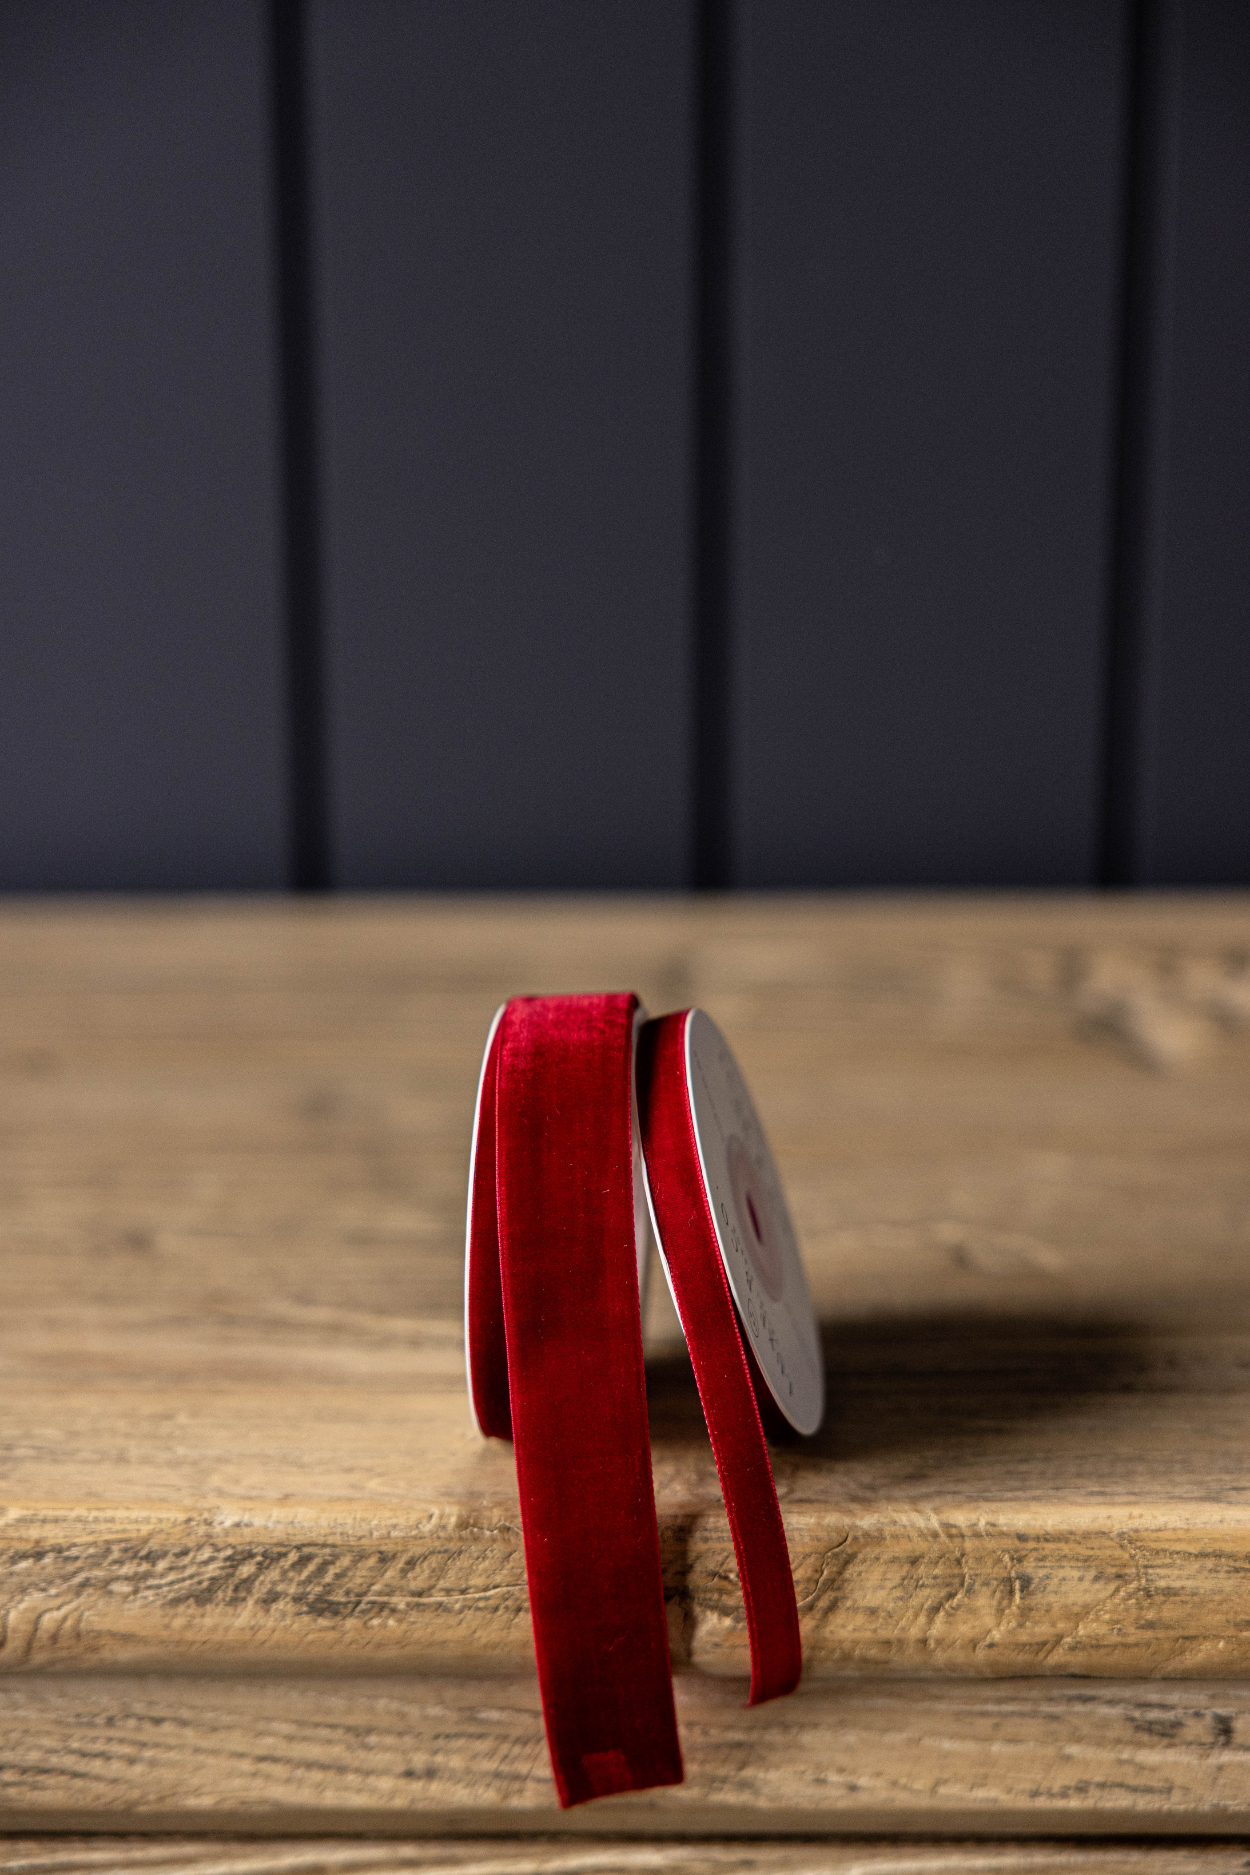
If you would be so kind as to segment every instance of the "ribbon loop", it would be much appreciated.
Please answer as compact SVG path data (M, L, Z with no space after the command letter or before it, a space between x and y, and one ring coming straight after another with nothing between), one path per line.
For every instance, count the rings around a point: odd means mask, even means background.
M718 1247L685 1090L685 1028L690 1015L686 1012L647 1023L640 1036L638 1055L638 1103L647 1178L661 1252L692 1362L731 1529L748 1626L751 1667L750 1705L792 1692L801 1674L801 1646L792 1569L756 1394L767 1392L739 1329L738 1318Z
M529 1590L541 1693L555 1781L562 1807L611 1793L680 1782L683 1774L673 1701L647 1422L635 1240L631 1098L636 997L619 995L513 999L503 1011L483 1078L470 1225L470 1374L474 1402L483 1431L514 1437ZM507 1376L506 1420L499 1370ZM493 1107L494 1153L487 1137Z

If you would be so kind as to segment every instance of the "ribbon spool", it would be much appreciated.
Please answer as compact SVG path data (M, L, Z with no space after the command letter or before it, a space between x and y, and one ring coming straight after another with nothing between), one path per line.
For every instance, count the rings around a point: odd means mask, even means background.
M540 1688L555 1783L562 1808L613 1792L677 1783L683 1776L672 1691L646 1410L640 1318L649 1214L692 1360L728 1512L747 1614L753 1705L794 1689L802 1666L792 1573L765 1440L764 1420L812 1433L823 1415L823 1369L802 1263L776 1170L741 1075L717 1027L697 1009L649 1022L633 995L515 998L497 1012L487 1039L475 1115L466 1239L466 1358L471 1407L482 1434L513 1439Z

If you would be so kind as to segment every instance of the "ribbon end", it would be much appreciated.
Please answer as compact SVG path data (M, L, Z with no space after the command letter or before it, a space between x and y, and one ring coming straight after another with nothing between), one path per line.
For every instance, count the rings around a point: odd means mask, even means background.
M582 1771L595 1798L635 1789L636 1785L625 1753L618 1749L585 1754L581 1760Z
M793 1693L798 1687L801 1677L801 1660L789 1670L779 1675L772 1675L758 1686L753 1678L748 1699L744 1704L744 1709L761 1705Z
M623 1750L614 1748L582 1755L576 1775L571 1782L557 1772L556 1781L560 1808L566 1809L605 1797L684 1783L684 1770L678 1749L675 1763L657 1764L634 1768Z

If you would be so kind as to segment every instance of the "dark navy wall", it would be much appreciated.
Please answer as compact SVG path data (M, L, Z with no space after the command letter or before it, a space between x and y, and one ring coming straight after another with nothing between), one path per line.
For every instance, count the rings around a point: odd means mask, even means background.
M1158 343L1139 391L1148 408L1157 455L1155 500L1141 546L1150 572L1138 626L1139 710L1133 821L1125 871L1134 883L1207 884L1250 879L1250 12L1235 0L1207 0L1201 5L1170 0L1161 12L1160 111L1154 132L1164 154L1158 184L1163 213L1156 278Z
M681 886L689 865L691 293L693 50L689 9L670 0L588 7L583 0L313 0L310 51L321 382L332 878L343 885Z
M55 0L18 4L0 12L0 886L31 887L279 887L287 881L287 740L276 549L277 473L269 84L265 10L250 0Z
M141 0L13 0L0 18L0 887L116 888L1250 883L1250 8L1229 0L713 0Z
M1128 33L1124 0L1054 0L1019 8L988 0L741 0L739 19L734 289L739 301L735 451L740 481L732 628L736 809L735 882L761 886L907 882L999 884L1092 882L1099 860L1109 504L1119 351L1120 222L1124 190Z

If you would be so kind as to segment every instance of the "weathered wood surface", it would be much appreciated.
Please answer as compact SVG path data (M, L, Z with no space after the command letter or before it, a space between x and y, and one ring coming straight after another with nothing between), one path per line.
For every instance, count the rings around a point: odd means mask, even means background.
M286 1839L270 1840L111 1838L107 1846L93 1838L14 1838L0 1841L0 1870L7 1875L101 1875L102 1871L151 1875L399 1875L408 1870L424 1875L634 1875L826 1875L1008 1875L1247 1875L1250 1851L1240 1844L1121 1844L940 1842L928 1843L598 1842L591 1844L542 1841L508 1844L496 1840L417 1842Z
M535 1679L397 1677L240 1678L63 1674L15 1676L0 1685L0 1830L85 1829L433 1834L530 1833L736 1837L745 1834L1250 1835L1250 1688L1241 1683L897 1680L810 1681L789 1699L747 1710L739 1689L707 1676L683 1675L676 1684L687 1781L679 1787L606 1799L563 1813L555 1807Z
M0 1838L0 1870L7 1875L128 1875L354 1875L551 1875L759 1875L949 1875L1247 1875L1250 1851L1238 1844L1130 1844L913 1842L597 1842L590 1844L541 1840L510 1844L492 1838L469 1841L201 1840L182 1838L62 1838Z
M697 1000L724 1025L753 1083L787 1181L826 1331L832 1410L818 1439L778 1450L775 1463L798 1578L808 1672L1250 1676L1250 900L522 901L10 906L0 919L0 1398L0 1665L17 1670L497 1671L526 1666L531 1649L510 1450L476 1441L463 1399L460 1300L463 1189L477 1060L492 1007L508 992L634 985L655 1011ZM726 1524L689 1374L658 1292L650 1314L655 1468L676 1662L721 1675L745 1670L745 1639Z

